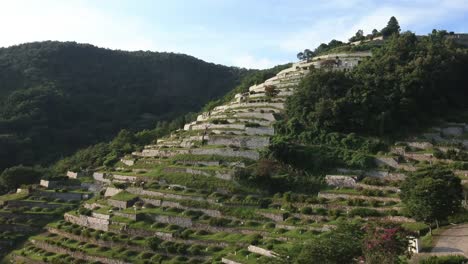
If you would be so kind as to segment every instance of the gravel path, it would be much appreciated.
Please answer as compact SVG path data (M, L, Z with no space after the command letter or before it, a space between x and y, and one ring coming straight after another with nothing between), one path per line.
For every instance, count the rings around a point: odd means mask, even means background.
M436 236L437 240L436 244L430 253L436 253L437 255L442 254L440 255L459 254L463 254L468 257L468 224L463 224L461 225L457 225L450 228L446 230L438 236Z

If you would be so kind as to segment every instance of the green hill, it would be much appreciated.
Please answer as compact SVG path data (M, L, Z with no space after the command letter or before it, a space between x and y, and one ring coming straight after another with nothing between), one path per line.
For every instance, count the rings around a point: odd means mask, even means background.
M190 56L180 54L143 51L131 52L99 48L91 45L72 42L54 42L48 41L24 44L0 49L0 171L7 167L18 164L28 164L47 163L72 152L81 147L112 138L122 128L137 130L154 127L157 121L171 119L179 115L192 111L196 111L207 102L225 94L236 86L248 70L208 63Z

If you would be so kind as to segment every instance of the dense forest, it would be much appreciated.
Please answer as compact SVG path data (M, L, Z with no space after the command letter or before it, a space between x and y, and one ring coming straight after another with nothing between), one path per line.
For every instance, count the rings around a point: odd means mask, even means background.
M90 45L71 42L52 42L48 41L20 45L0 49L0 171L14 165L46 164L73 152L79 148L110 139L122 128L136 131L155 127L158 121L169 120L188 112L198 110L209 101L222 96L239 84L246 74L256 72L232 67L227 67L205 62L190 56L180 54L137 51L133 52L119 51L100 48Z

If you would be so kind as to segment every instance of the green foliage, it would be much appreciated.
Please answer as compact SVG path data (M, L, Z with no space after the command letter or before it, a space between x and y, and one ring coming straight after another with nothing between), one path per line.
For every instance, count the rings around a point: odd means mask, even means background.
M361 229L358 225L351 223L340 223L336 229L330 232L317 237L308 242L303 246L301 251L297 258L296 263L301 264L308 264L314 261L320 261L320 263L329 264L337 264L354 263L356 259L362 254L361 245L361 240L363 237L363 233Z
M24 184L38 183L41 176L49 172L47 170L39 167L30 167L19 165L20 166L15 166L4 170L0 175L0 188L4 190L9 190L17 188Z
M373 158L365 152L353 149L339 143L337 147L333 146L333 143L317 144L306 145L290 143L290 141L277 136L269 147L270 155L276 159L293 166L302 169L315 173L322 173L327 171L327 170L341 166L347 166L361 169L371 167L373 164ZM304 139L305 142L309 143L308 139ZM319 139L315 136L314 141Z
M296 93L287 100L287 127L291 133L322 130L329 132L349 133L354 132L363 135L394 137L428 127L435 118L446 116L455 111L466 108L466 102L462 99L467 96L465 87L468 83L468 77L465 73L468 69L468 51L460 48L444 37L445 33L436 31L428 36L418 38L412 33L394 35L380 48L373 51L372 57L364 61L351 72L326 72L318 70L312 71L299 87Z
M395 34L399 34L401 29L397 20L393 15L388 22L386 27L385 27L381 30L381 34L385 37L391 36L391 35Z
M168 120L187 112L197 110L210 100L220 97L234 88L245 74L253 71L207 63L187 55L168 53L115 51L72 42L52 42L48 41L25 44L0 49L0 171L7 167L19 164L29 165L39 163L48 164L83 147L112 138L120 129L125 128L134 131L151 128L159 121Z
M449 170L433 167L429 168L423 169L411 174L410 176L406 178L401 187L401 198L412 217L419 221L423 221L430 224L434 221L445 220L451 215L457 213L460 209L462 194L462 188L460 179Z
M351 210L348 215L351 217L357 216L364 217L375 217L383 215L378 211L373 209L365 208L355 208Z
M54 165L54 168L57 173L63 173L69 170L73 170L77 171L88 168L94 168L102 166L111 166L118 161L118 158L140 148L145 145L149 144L161 137L166 135L170 132L182 127L186 120L191 118L192 114L188 114L169 122L158 122L155 129L141 131L134 134L126 130L121 130L117 136L109 143L100 143L80 150L68 157L60 160Z
M303 170L294 169L284 164L268 159L262 159L257 162L253 171L244 171L241 173L236 174L236 180L242 184L251 186L255 188L258 188L271 194L281 192L286 192L292 190L296 192L309 193L316 193L325 185L321 177L315 177Z

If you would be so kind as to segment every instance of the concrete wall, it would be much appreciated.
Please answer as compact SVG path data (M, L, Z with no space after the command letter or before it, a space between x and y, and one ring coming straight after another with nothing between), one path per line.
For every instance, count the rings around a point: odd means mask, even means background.
M327 184L327 185L331 186L340 187L346 187L353 188L356 186L357 182L356 178L355 176L343 175L326 175L325 179Z
M107 187L104 195L106 197L110 197L115 195L123 191L123 189L116 188L112 187Z
M128 166L133 166L135 163L135 159L127 159L123 158L122 157L121 162Z
M207 141L208 145L227 145L225 146L233 145L239 147L249 148L252 149L263 148L268 146L270 141L268 137L261 137L227 136L215 136L211 135L207 137Z
M86 173L84 172L79 172L67 171L66 176L70 178L75 179L86 176Z
M249 150L236 150L228 148L213 148L211 149L207 148L203 149L202 148L198 149L192 149L190 152L195 155L217 155L227 157L239 157L246 158L254 160L258 160L260 156L258 152L257 151Z
M187 228L190 227L192 227L193 224L191 219L189 218L176 216L162 215L150 215L151 219L152 219L157 222L162 223L168 224L172 224Z
M386 197L371 196L357 195L342 194L328 193L324 193L320 192L318 195L319 198L324 198L334 200L339 198L346 199L353 199L372 200L385 202L389 201L400 202L400 198Z
M145 190L141 188L131 187L130 187L126 189L127 192L138 195L157 197L161 197L171 199L186 200L201 201L205 201L211 203L216 203L215 199L197 196L185 195L174 194L170 193L166 193L155 191Z
M94 180L101 182L108 183L112 182L108 179L106 179L106 173L96 172L94 172L93 175Z
M111 199L108 199L107 202L109 206L116 207L121 209L125 209L133 206L133 205L137 200L136 198L128 201L123 201Z
M94 217L81 215L77 216L68 213L64 213L64 220L71 223L90 228L97 229L95 230L109 231L109 220Z
M272 251L258 247L253 245L249 245L247 249L250 252L262 255L268 257L274 257L274 258L278 257L278 254Z
M51 198L52 199L60 199L68 201L73 200L80 200L85 198L89 195L85 194L68 192L61 193L57 192L56 192L37 191L33 193L33 195Z

